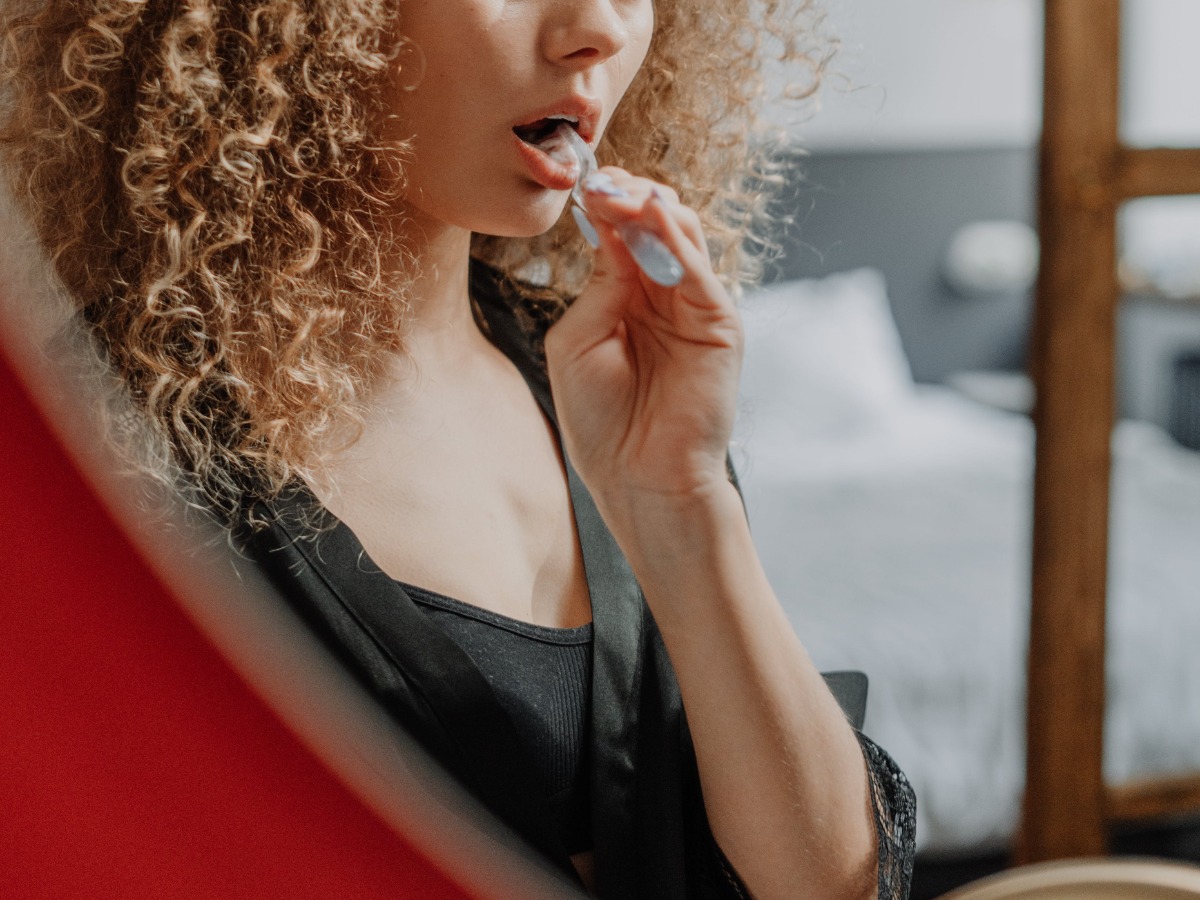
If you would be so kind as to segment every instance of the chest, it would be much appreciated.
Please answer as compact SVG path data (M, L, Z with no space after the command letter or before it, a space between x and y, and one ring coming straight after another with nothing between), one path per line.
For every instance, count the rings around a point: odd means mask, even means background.
M403 416L386 416L368 425L337 471L336 488L320 498L354 532L376 564L392 577L516 619L559 627L574 627L590 620L587 590L566 473L555 431L518 374L500 369L484 389L456 390L454 384L433 385L405 407Z

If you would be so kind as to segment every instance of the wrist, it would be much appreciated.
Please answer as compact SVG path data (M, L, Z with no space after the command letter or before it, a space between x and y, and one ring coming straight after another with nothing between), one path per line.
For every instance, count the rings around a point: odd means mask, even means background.
M649 601L658 596L694 596L694 589L725 580L735 572L745 575L744 568L757 562L740 494L725 477L686 493L633 492L599 501L601 513L628 560Z
M737 490L723 471L719 475L700 481L683 489L627 488L603 492L596 496L596 501L609 528L623 545L627 538L635 548L660 548L664 545L692 545L718 530L722 524L744 520L744 508Z

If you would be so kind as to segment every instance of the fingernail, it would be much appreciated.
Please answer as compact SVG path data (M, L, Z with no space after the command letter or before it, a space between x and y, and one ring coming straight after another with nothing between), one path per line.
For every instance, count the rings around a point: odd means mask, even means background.
M654 186L651 190L651 197L661 203L665 204L666 200L666 197L658 187Z
M582 235L587 243L594 249L599 247L599 236L593 225L580 207L572 205L571 210L574 219Z
M583 187L587 192L615 198L624 198L630 196L627 192L615 184L610 176L601 172L596 172L588 176L583 183Z

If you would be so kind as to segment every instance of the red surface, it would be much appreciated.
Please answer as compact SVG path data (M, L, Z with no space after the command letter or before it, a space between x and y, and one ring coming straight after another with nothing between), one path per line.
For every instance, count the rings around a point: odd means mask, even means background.
M183 897L462 898L468 896L349 792L232 670L148 568L62 450L0 354L0 898L158 898Z

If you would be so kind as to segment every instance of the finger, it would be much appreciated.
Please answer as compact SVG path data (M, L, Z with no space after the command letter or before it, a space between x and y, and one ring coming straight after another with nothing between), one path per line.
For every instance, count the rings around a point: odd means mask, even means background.
M637 284L639 267L619 234L619 225L599 216L591 216L600 243L595 250L592 283L617 282L623 284Z
M711 256L700 216L693 209L678 202L673 204L668 196L664 201L671 214L691 243L699 249L711 264Z
M682 265L685 274L679 285L693 306L708 308L712 314L737 318L732 300L713 272L709 251L699 216L680 201L675 190L647 179L634 176L617 167L606 167L583 183L590 218L603 236L604 261L622 280L636 276L653 296L661 289L640 273L619 235L631 228L645 230L659 238Z
M609 184L622 189L634 197L639 204L649 197L650 192L655 186L672 203L681 203L680 198L677 192L669 185L643 177L633 175L626 170L616 166L606 166L591 174L590 179L598 184Z
M684 271L683 278L678 287L693 303L724 311L732 311L732 301L712 269L706 248L702 243L698 246L687 232L674 211L670 209L666 199L654 192L636 216L624 222L622 227L627 228L631 226L643 228L656 235L682 264Z
M619 169L611 168L600 172L598 179L594 174L584 185L586 202L593 217L618 225L637 217L652 194L657 193L658 197L677 220L690 241L709 259L709 252L701 221L697 213L680 201L677 193L669 187L644 178L637 178Z
M559 353L570 356L584 352L617 332L623 320L631 285L640 286L638 267L621 239L612 226L604 222L595 222L595 229L600 242L595 253L592 277L561 318L547 333L546 346L548 358Z

